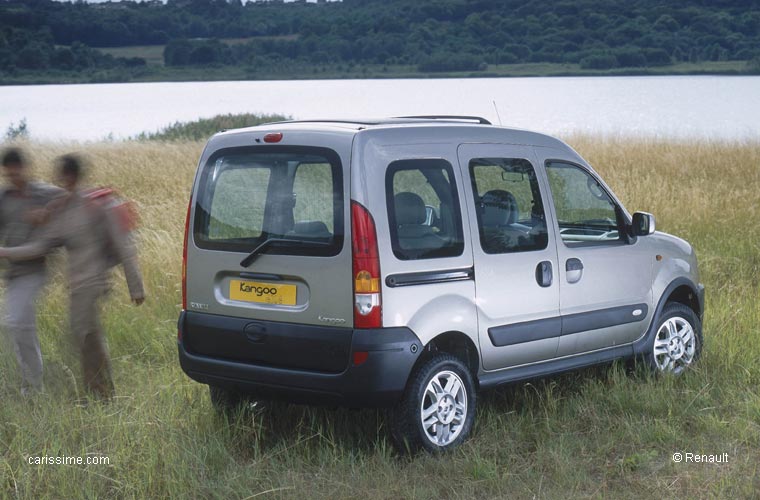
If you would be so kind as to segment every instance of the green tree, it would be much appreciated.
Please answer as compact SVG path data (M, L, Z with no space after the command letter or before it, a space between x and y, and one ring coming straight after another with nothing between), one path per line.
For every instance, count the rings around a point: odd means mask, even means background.
M16 66L23 69L38 70L49 68L49 49L40 43L33 43L26 46L19 51L16 58Z
M618 61L615 55L608 53L598 53L583 58L580 62L581 69L586 69L603 70L615 68L618 66Z

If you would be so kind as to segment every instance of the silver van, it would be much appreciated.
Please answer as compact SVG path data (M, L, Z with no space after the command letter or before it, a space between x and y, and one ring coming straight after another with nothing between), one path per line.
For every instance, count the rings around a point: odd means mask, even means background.
M446 450L463 442L472 430L478 390L623 358L640 358L656 372L680 373L696 361L701 350L704 288L700 283L695 253L687 241L656 231L652 214L629 213L591 167L565 143L546 135L494 126L482 118L440 116L358 121L291 121L222 132L211 137L200 159L187 215L183 276L183 307L177 328L180 364L189 377L210 387L212 403L222 410L247 398L394 408L391 426L394 442L408 449Z

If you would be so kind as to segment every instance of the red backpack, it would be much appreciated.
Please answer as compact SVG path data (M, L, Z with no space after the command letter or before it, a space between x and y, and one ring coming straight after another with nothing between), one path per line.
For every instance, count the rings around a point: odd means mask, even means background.
M139 215L136 206L134 202L120 197L114 189L105 187L87 189L82 193L86 199L106 211L118 222L119 230L125 234L125 240L132 242L132 233L139 225ZM118 252L114 249L115 242L110 238L105 244L105 250L107 257L109 267L114 267L121 264Z
M83 193L86 199L92 201L102 208L111 212L119 223L121 230L126 233L130 233L136 229L139 225L140 220L138 212L134 202L120 197L115 189L106 187L87 189Z

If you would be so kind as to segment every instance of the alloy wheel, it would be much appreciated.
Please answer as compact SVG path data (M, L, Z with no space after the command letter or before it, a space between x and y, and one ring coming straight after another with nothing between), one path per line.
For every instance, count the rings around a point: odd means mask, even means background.
M675 374L679 374L694 361L697 345L697 339L692 325L685 319L679 316L666 319L659 328L655 337L653 349L653 357L658 370Z
M425 435L434 444L442 447L451 443L460 435L465 423L468 409L466 388L461 379L455 372L446 370L435 374L428 383L425 389L420 410L420 417Z

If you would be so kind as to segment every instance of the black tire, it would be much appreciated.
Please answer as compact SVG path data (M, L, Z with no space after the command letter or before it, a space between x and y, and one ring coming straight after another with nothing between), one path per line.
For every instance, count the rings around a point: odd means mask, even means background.
M703 343L702 324L695 312L689 307L677 302L667 302L660 315L655 319L656 329L644 358L647 368L656 374L671 373L678 376L698 361L701 354ZM655 344L663 345L668 341L667 334L663 329L670 319L677 324L685 320L691 327L694 339L693 352L688 356L690 350L688 341L681 346L677 344L672 347L676 353L683 351L687 356L682 356L669 370L662 367L668 359L673 359L670 354L662 354L662 349L655 355ZM668 342L668 346L672 345Z
M467 439L471 432L475 416L477 398L473 376L462 360L450 354L438 353L421 363L412 373L401 401L393 413L391 427L391 436L396 447L402 453L415 453L421 449L431 452L444 452L455 448ZM442 445L432 441L425 429L421 416L422 405L433 401L426 394L427 387L435 376L448 376L450 380L458 378L464 390L460 403L466 401L465 410L459 424L452 421L442 427L449 437L449 432L457 434L454 438ZM443 399L445 414L448 418L451 409L450 402ZM449 401L454 401L455 414L457 409L456 400L450 397ZM457 377L452 377L445 372L453 373ZM440 417L441 413L437 413L436 419Z
M246 399L243 395L236 391L212 385L209 385L209 394L212 405L217 412L221 414L231 414L237 411L242 405L246 403Z

